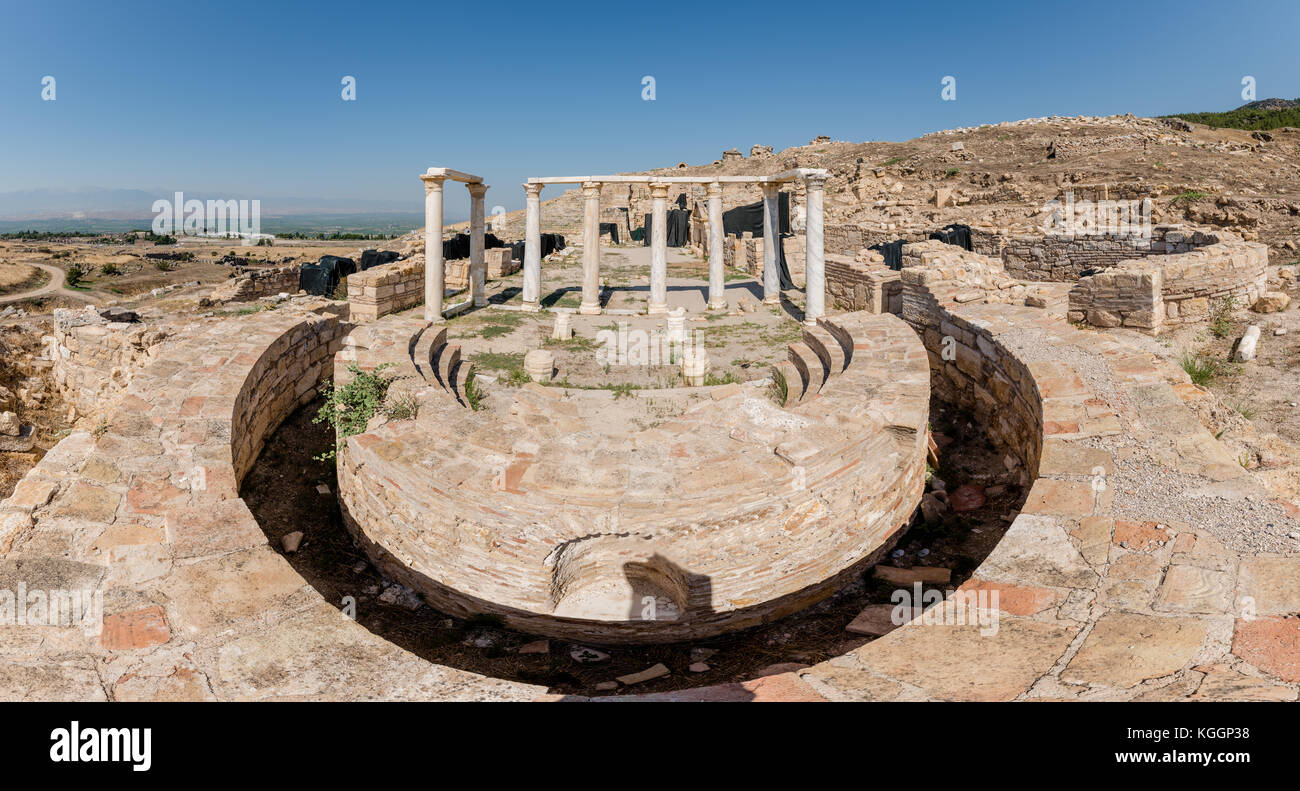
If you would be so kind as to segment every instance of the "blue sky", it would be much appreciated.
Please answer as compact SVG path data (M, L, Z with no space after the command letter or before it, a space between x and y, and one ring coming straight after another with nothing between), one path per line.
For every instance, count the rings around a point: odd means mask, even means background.
M78 2L0 0L0 190L124 188L219 193L406 201L419 212L423 190L415 174L434 164L480 173L492 186L487 205L523 206L522 180L528 176L615 172L711 161L729 147L802 145L820 133L847 140L905 139L939 129L1051 114L1161 113L1238 107L1243 75L1256 77L1258 98L1300 96L1300 60L1295 39L1300 2L1277 2L909 3L776 2L663 4L518 2L232 2L212 3ZM468 199L452 190L447 217L463 217ZM357 79L357 101L345 103L340 95L345 74ZM957 101L939 99L944 75L957 78ZM41 79L56 77L57 100L41 101ZM656 101L641 100L644 75L656 78Z

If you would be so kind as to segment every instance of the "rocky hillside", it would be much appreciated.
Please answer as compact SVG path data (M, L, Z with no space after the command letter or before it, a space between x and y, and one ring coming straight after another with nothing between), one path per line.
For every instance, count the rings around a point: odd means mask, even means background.
M1049 117L941 131L905 142L848 142L825 139L773 153L757 145L747 157L734 152L703 166L683 163L649 173L699 176L773 173L796 167L823 167L833 174L827 186L827 222L863 224L881 232L958 223L1031 232L1041 227L1043 204L1073 190L1077 197L1152 198L1156 223L1184 221L1236 231L1247 239L1269 243L1276 261L1293 261L1300 234L1300 129L1285 129L1269 132L1217 129L1179 119L1147 119L1129 115L1104 117ZM576 235L581 226L581 195L575 189L543 201L543 230ZM602 197L604 205L633 205L634 213L649 210L648 195L636 187L629 202L627 186L609 185ZM509 213L497 233L504 238L522 237L523 212ZM727 188L726 207L759 199L756 187ZM544 199L560 188L548 187Z

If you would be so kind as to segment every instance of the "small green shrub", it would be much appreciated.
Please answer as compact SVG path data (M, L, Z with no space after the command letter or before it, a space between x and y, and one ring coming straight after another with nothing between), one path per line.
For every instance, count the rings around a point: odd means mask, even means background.
M384 407L384 413L391 420L412 420L418 416L419 408L419 403L411 393L403 393L389 398Z
M1206 386L1216 378L1221 372L1221 367L1218 361L1185 351L1180 360L1180 365L1189 376L1192 382L1199 386Z
M1171 199L1170 206L1177 206L1181 204L1189 204L1209 197L1207 193L1195 190L1190 190L1182 193Z
M785 406L788 396L788 384L785 376L781 369L774 366L771 367L772 383L769 389L769 394L773 401L779 406Z
M475 368L472 364L468 372L464 392L465 400L473 411L479 411L482 407L483 394L478 385L476 378L476 372Z
M1209 326L1212 333L1219 338L1229 337L1235 331L1235 322L1232 315L1236 307L1236 298L1230 295L1223 300L1213 315Z
M1254 421L1258 414L1258 408L1247 401L1237 401L1230 404L1231 407L1247 420Z
M324 403L313 420L314 425L326 421L336 430L336 443L334 448L315 458L321 461L334 459L348 438L364 432L367 424L378 411L385 398L390 382L381 375L384 370L392 365L387 363L379 365L371 372L364 371L355 363L351 363L348 369L353 376L352 380L341 389L331 384L326 386Z
M82 264L73 262L68 267L65 274L65 281L68 286L73 288L78 287L83 279L87 275L87 271Z

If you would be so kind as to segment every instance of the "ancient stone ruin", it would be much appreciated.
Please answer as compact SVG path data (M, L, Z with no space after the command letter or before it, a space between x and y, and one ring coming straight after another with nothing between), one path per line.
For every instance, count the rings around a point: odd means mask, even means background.
M1 574L37 567L45 588L105 590L101 625L17 626L1 649L0 697L46 699L551 699L551 686L443 663L355 620L356 595L318 581L304 556L331 541L359 552L348 573L383 578L366 599L461 625L465 645L598 666L614 651L680 644L688 669L658 664L568 693L716 699L917 700L1296 698L1300 557L1287 537L1300 529L1296 505L1261 483L1204 420L1207 393L1144 345L1176 327L1210 324L1226 302L1255 306L1269 294L1268 247L1226 231L1157 222L1148 234L1076 238L972 227L958 244L944 227L880 228L827 220L824 168L780 168L769 146L749 152L771 174L634 174L528 179L518 262L507 248L486 249L483 178L445 167L427 169L423 250L349 276L346 301L294 295L286 273L270 269L226 283L216 300L273 304L267 310L185 317L59 310L48 342L53 381L84 421L41 458L0 505ZM714 682L707 657L758 630L822 612L863 581L937 596L904 612L874 600L847 623L854 645ZM279 427L311 404L338 433L313 509L336 513L342 531L329 539L312 528L271 530L246 482L283 449ZM919 543L949 515L972 513L992 497L1009 506L980 555L941 567ZM582 243L543 254L543 187L581 185ZM470 190L469 256L453 268L443 258L443 187L451 180ZM602 191L646 190L652 221L648 244L614 242L601 223L631 228L632 203L602 213ZM960 451L992 459L970 482L940 479L953 437L935 428L941 411L968 434ZM724 201L744 206L759 191L763 232L724 233ZM687 243L670 249L665 238L671 189L691 213ZM1206 512L1205 491L1236 493L1258 530L1244 530L1240 508ZM0 443L23 434L6 410L0 417ZM794 194L788 232L782 230L781 191ZM374 403L342 397L370 386Z

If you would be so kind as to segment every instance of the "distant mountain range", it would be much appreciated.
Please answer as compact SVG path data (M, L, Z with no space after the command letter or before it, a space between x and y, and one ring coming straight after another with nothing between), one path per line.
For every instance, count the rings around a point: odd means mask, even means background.
M67 219L129 219L152 218L154 214L152 207L156 200L173 200L174 191L150 191L134 189L112 189L91 188L82 190L55 190L43 189L0 192L0 221ZM344 213L353 214L383 212L421 213L419 200L393 201L238 195L215 193L186 192L184 198L201 200L260 199L262 216L279 216L301 214Z
M1285 127L1300 127L1300 99L1288 100L1277 98L1269 98L1250 102L1234 110L1223 112L1205 112L1183 113L1167 116L1169 118L1180 118L1188 122L1199 123L1218 128L1233 128L1245 130L1267 130Z
M154 218L153 203L158 200L174 201L174 192L92 188L81 190L29 190L0 192L0 234L27 231L52 232L113 233L150 228ZM400 234L423 226L423 211L419 201L384 201L269 196L260 198L261 232L273 234L302 233L325 233ZM184 200L252 200L248 195L187 192ZM446 222L455 223L466 218L448 217Z

